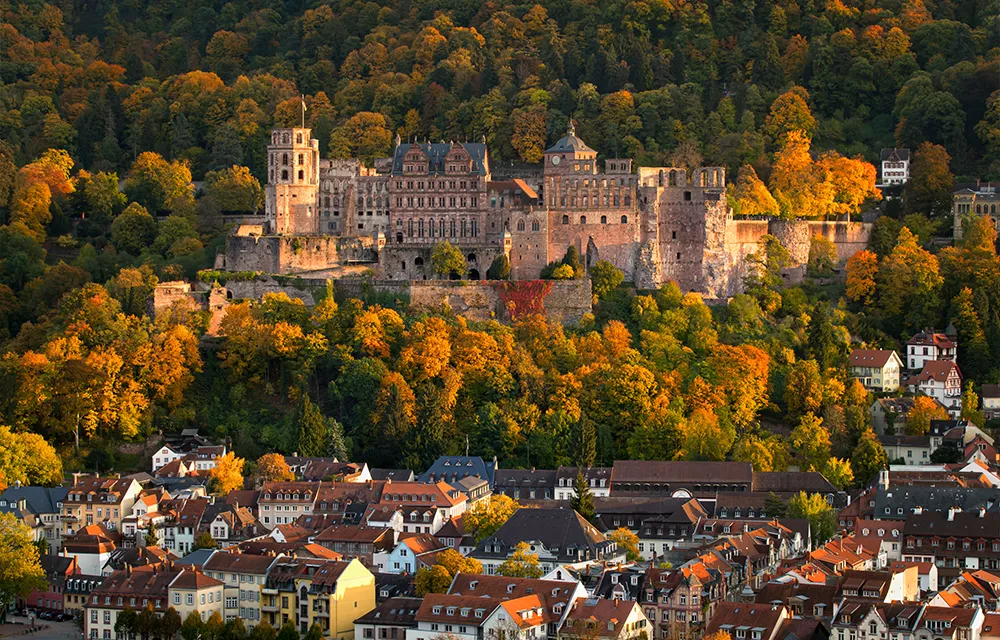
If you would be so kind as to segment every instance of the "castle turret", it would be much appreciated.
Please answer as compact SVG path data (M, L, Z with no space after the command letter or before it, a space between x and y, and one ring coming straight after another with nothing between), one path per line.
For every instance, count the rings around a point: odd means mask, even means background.
M271 143L268 147L268 183L266 189L265 217L267 232L277 234L319 234L318 198L320 161L318 140L313 139L309 128L273 129Z

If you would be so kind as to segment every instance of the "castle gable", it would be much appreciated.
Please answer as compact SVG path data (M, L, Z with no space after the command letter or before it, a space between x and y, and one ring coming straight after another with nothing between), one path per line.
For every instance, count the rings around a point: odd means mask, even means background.
M399 144L396 148L393 158L392 175L403 175L407 173L428 173L442 175L461 173L485 176L489 174L488 157L485 143L427 143ZM462 168L456 171L454 166L462 163ZM453 165L453 171L448 171L449 163ZM418 170L416 162L421 162ZM410 165L410 171L405 170Z

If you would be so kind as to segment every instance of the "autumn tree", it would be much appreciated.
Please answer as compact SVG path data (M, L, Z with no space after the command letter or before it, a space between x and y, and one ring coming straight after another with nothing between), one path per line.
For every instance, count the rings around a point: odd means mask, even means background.
M952 203L952 193L954 189L954 177L949 167L951 158L943 146L923 141L914 153L910 165L910 175L905 187L904 196L905 209L909 212L923 213L929 215L940 215L950 212Z
M624 280L624 274L619 269L609 262L604 260L599 260L590 268L589 272L592 283L592 290L593 294L597 300L601 300L620 285Z
M428 593L447 593L454 578L458 573L471 574L483 574L483 568L481 563L473 558L466 558L453 549L446 549L436 556L433 566L420 568L414 576L415 587L418 595L422 597Z
M802 416L799 423L791 433L791 442L797 453L804 460L801 468L805 471L821 471L826 463L830 456L830 436L828 431L823 425L823 420L811 413L807 413Z
M496 573L501 576L523 578L540 578L544 573L539 561L538 554L530 552L530 548L527 542L522 542L518 543L509 557L497 567Z
M9 427L0 424L0 488L13 484L55 486L63 482L63 473L62 460L52 446L41 436L35 433L13 433Z
M494 494L488 498L477 502L464 514L464 523L467 533L474 536L477 542L493 535L516 511L522 507L517 501L504 494Z
M915 237L908 228L902 227L894 250L880 262L877 278L878 301L881 312L901 325L907 331L916 330L934 324L940 309L940 290L943 282L937 258L919 246Z
M28 526L21 522L17 516L11 513L2 513L0 517L0 608L5 611L18 599L27 597L32 591L44 589L46 582L45 572L41 566L38 549L34 544L32 532Z
M833 457L829 457L821 471L824 477L832 484L842 491L846 490L853 484L854 478L854 474L849 460Z
M358 158L371 167L375 159L389 155L392 143L392 132L385 116L380 113L362 111L353 115L337 129L332 133L330 141L330 148L335 157L349 157Z
M878 268L878 255L866 249L855 253L848 259L846 267L847 271L846 290L848 298L863 305L870 305L874 300L876 295Z
M773 216L779 214L779 207L777 202L771 194L766 185L759 179L755 170L751 165L744 165L740 169L732 195L734 203L734 213L745 216Z
M621 550L625 551L626 555L626 560L630 562L637 562L643 559L639 550L639 536L623 526L607 534L608 539L616 543Z
M807 102L809 96L805 89L800 86L796 86L777 97L772 104L764 125L764 132L776 143L781 142L786 135L793 131L798 132L810 140L817 128L817 121L813 116Z
M235 165L223 170L209 172L205 178L205 191L206 197L211 198L222 212L238 212L255 213L264 208L264 191L256 177L252 175L249 168Z
M145 210L159 212L172 208L176 201L191 197L191 172L187 165L180 161L168 161L155 152L144 152L139 155L128 172L125 183L125 191L129 199L141 206Z
M209 478L215 484L215 489L219 494L227 495L233 491L243 487L243 468L246 460L235 456L234 452L230 451L224 455L216 457L214 467L209 470Z
M926 435L929 431L931 420L945 420L949 419L948 413L937 400L929 396L921 396L914 397L912 409L907 413L906 430L907 435Z
M294 480L294 476L285 460L284 456L278 453L268 453L261 456L256 462L256 476L264 482L271 482L290 481Z

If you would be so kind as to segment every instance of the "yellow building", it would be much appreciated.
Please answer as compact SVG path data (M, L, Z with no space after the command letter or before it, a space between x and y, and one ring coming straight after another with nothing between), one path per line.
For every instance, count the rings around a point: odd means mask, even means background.
M262 596L261 609L262 618L277 629L290 621L303 636L313 624L318 624L323 631L324 637L342 640L354 640L354 620L366 614L375 607L375 576L356 558L349 561L332 561L320 559L290 559L279 559L271 568Z

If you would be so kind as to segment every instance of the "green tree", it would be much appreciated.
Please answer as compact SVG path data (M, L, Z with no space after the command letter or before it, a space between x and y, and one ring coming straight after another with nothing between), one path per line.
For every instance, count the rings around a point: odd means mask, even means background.
M119 251L126 252L133 255L138 255L153 243L157 232L157 222L143 206L133 202L114 220L111 226L111 241Z
M487 279L492 280L505 280L509 279L511 269L509 257L505 254L499 254L493 261L487 271Z
M582 471L578 469L577 475L574 481L574 494L571 500L571 508L583 517L589 522L594 523L596 516L596 509L594 503L594 498L588 482Z
M291 620L284 623L277 634L276 640L300 640L299 634Z
M117 634L122 634L123 637L127 637L136 632L137 616L135 612L131 607L126 605L125 609L118 613L114 626L114 629Z
M151 152L144 152L139 155L129 171L125 184L125 192L129 199L144 209L156 212L167 210L174 206L175 201L191 197L191 172L187 165L180 161L168 161L158 154Z
M592 282L592 291L597 300L603 300L608 294L619 286L624 280L624 274L619 269L609 262L604 260L598 260L590 269L590 274Z
M208 531L201 531L198 535L195 541L195 550L200 549L214 549L218 547L218 543L216 541Z
M454 278L459 277L464 274L467 266L466 259L461 250L447 241L443 241L436 244L432 252L431 260L434 273L440 276L448 276Z
M811 413L803 414L799 423L791 433L791 442L799 456L803 459L802 470L807 471L822 471L830 456L830 436L828 431L823 425L823 420Z
M324 632L321 626L317 623L313 623L309 628L309 629L304 637L304 640L323 640L324 636Z
M212 198L222 212L239 212L254 213L260 211L264 205L264 191L256 177L251 174L250 169L244 166L233 165L225 169L207 173L205 180L205 189L206 197Z
M940 215L950 213L954 186L954 177L949 168L951 157L943 146L924 141L915 151L910 166L910 177L906 184L904 201L907 212L929 215Z
M296 421L298 425L298 451L301 456L319 456L326 453L329 437L329 425L326 418L322 414L318 406L311 402L308 394L303 393L296 414Z
M836 516L836 511L821 494L808 494L804 491L798 493L789 500L786 515L787 517L807 519L810 524L813 544L814 548L822 545L834 535L837 527Z
M183 640L200 640L203 626L203 622L198 611L191 611L182 623L180 630L180 634ZM298 640L297 633L295 640Z
M182 626L182 621L179 614L172 605L161 617L159 626L160 636L165 640L173 640L176 636Z
M861 436L852 454L851 463L856 482L861 486L865 486L873 480L881 470L888 467L888 459L884 450L876 435L871 429L867 429Z

